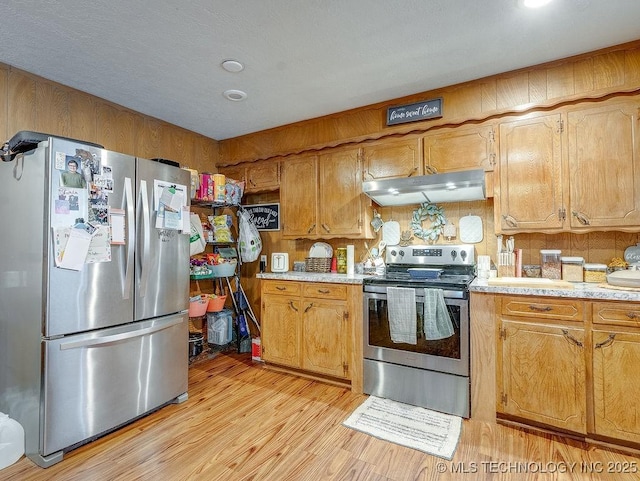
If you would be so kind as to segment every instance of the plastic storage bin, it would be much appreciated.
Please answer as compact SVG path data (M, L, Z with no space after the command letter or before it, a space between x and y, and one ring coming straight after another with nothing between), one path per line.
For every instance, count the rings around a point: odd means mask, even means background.
M207 341L209 344L220 345L224 345L230 343L233 339L233 318L232 311L228 309L222 309L220 312L207 313Z
M189 317L200 317L205 315L206 313L209 302L209 298L205 295L201 295L200 299L196 299L190 300L188 312Z
M561 250L540 250L541 258L541 277L551 279L561 279Z
M230 277L234 275L237 264L237 262L233 262L231 263L225 263L214 265L210 265L209 267L212 272L212 277Z
M562 273L562 279L567 281L574 282L583 282L583 273L584 257L561 257Z
M209 296L209 299L207 308L207 312L216 312L221 311L224 307L225 302L227 295L219 295L217 296Z
M584 282L595 283L602 283L606 282L607 266L604 264L584 264Z

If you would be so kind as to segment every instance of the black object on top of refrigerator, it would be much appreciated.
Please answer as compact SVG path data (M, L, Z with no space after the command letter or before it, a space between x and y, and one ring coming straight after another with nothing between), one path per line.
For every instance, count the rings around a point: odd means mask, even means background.
M37 144L36 148L0 164L0 218L18 220L7 225L0 236L0 410L20 422L25 430L25 453L39 466L47 467L61 460L64 453L170 402L181 402L187 399L188 349L189 232L182 226L189 200L189 173L183 169L52 136Z

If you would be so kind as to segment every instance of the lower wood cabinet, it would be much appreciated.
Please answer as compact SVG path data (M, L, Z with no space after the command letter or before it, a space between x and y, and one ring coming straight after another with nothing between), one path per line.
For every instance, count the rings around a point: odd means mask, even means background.
M344 284L316 283L288 281L261 280L261 332L262 358L265 362L302 370L308 372L347 380L351 379L352 326L349 311L349 286Z
M631 303L621 303L593 302L592 359L593 389L594 434L611 438L621 439L640 444L640 416L637 408L640 398L640 305Z
M537 302L533 299L504 298L502 302L498 348L499 365L497 412L578 433L586 434L586 394L585 331L581 324L568 324L563 318L577 316L581 323L582 305L560 300Z
M580 434L586 438L605 442L640 445L640 415L636 414L640 390L640 303L616 301L594 301L526 296L499 296L496 303L498 335L496 359L497 363L497 412L499 417Z

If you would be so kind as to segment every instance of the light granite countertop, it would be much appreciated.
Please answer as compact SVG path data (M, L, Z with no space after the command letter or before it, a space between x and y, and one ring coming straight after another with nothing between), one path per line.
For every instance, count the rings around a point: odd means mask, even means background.
M353 284L358 284L362 285L364 277L371 277L360 274L355 274L350 276L346 274L324 273L305 272L289 271L290 272L278 273L258 273L255 278L262 279L280 280L306 282L334 283Z
M475 292L501 294L524 295L548 297L558 297L576 299L609 300L640 302L640 291L620 290L612 288L601 287L597 284L589 283L574 283L574 289L526 287L517 287L488 285L486 280L475 279L470 287L470 292Z

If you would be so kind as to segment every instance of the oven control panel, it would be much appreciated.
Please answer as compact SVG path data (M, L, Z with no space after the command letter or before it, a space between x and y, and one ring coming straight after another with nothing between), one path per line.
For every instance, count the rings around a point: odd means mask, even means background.
M475 246L468 244L462 244L460 245L420 245L400 246L398 245L386 247L386 264L437 265L475 265Z

